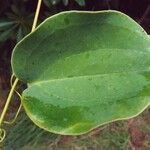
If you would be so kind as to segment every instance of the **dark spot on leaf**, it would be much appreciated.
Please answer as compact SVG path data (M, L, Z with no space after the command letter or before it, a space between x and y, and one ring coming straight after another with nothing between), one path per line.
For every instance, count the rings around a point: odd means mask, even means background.
M69 75L66 77L70 78L74 76L73 75Z
M95 85L96 90L97 90L101 87L99 85Z
M87 58L89 58L90 54L88 53L84 56Z
M91 79L93 78L88 78L89 81L93 80Z
M108 54L108 58L110 58L112 55L113 54Z
M68 24L69 26L70 22L68 18L64 18L64 21L67 26Z

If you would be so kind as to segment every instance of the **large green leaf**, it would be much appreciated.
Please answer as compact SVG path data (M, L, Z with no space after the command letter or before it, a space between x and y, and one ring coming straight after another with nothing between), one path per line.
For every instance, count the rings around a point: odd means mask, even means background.
M116 120L127 119L136 116L146 108L150 103L150 38L146 33L137 23L127 16L119 12L114 11L88 12L71 11L69 12L63 12L49 18L40 25L37 29L22 40L14 49L12 57L12 65L13 71L18 78L28 84L28 88L23 93L22 98L22 102L26 112L33 122L42 128L51 132L70 135L86 133L88 131L99 126Z

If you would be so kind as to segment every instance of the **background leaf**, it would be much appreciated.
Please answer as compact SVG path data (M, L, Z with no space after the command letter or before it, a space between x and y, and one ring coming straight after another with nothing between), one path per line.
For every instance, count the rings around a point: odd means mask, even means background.
M81 6L85 6L85 0L74 0Z

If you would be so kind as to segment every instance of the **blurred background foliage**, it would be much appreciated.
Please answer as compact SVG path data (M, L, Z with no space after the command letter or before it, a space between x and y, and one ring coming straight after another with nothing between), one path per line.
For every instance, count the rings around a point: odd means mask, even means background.
M127 121L117 122L97 129L85 135L81 136L62 136L49 133L37 127L30 121L26 115L23 110L20 115L15 124L11 126L6 126L7 136L3 146L5 150L32 150L36 149L43 150L99 150L125 150L129 149L142 150L150 150L150 109L147 109L144 113L134 119ZM29 0L0 0L0 113L4 105L7 94L10 88L9 80L11 75L11 68L10 63L12 50L16 43L18 42L26 35L30 32L33 20L36 7L37 1ZM139 23L150 34L150 0L106 0L43 0L38 24L42 22L46 18L52 15L62 11L75 10L90 10L94 11L111 9L118 10L127 14ZM19 104L15 95L11 106L10 111L7 116L8 119L13 116ZM22 89L25 85L20 85Z

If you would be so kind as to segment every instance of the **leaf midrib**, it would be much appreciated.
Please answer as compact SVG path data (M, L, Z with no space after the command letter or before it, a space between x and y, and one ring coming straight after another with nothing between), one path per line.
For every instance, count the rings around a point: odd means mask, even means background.
M78 78L84 78L82 77L87 78L93 77L104 76L114 74L123 74L136 73L149 72L150 70L150 69L148 66L147 69L141 70L136 70L124 71L118 72L106 73L98 74L92 75L94 74L87 75L83 75L70 77L60 78L52 79L39 81L33 82L29 82L28 84L29 86L32 85L30 86L41 84L47 82L53 82L66 80L70 80Z

